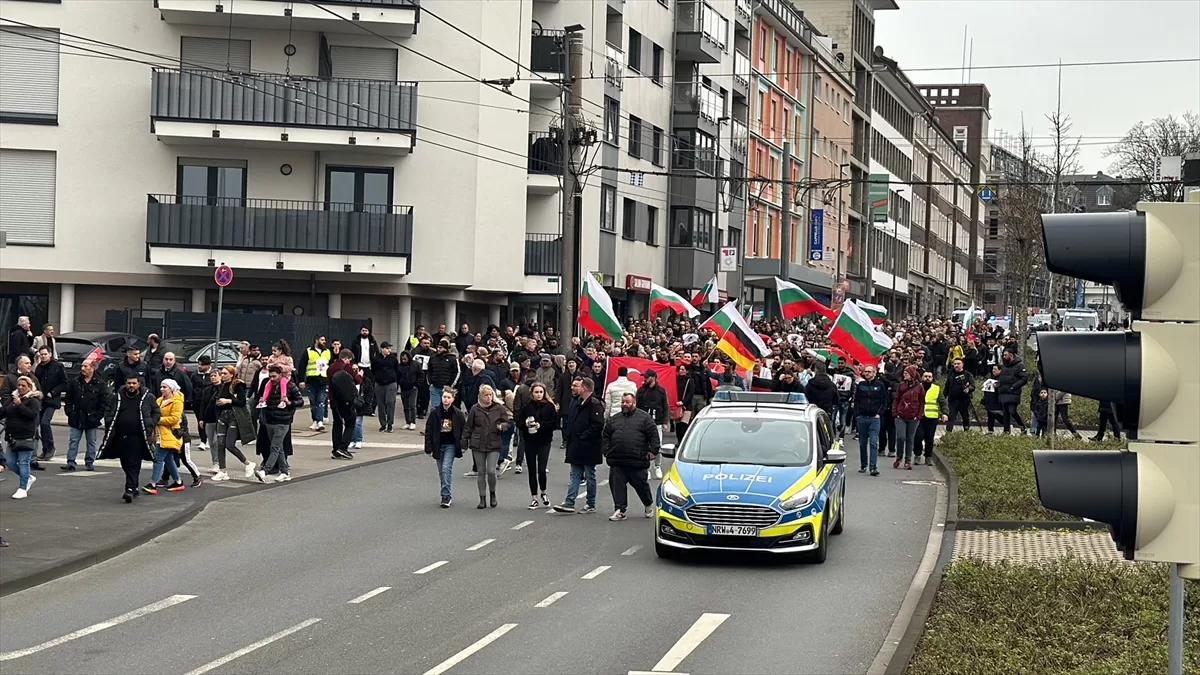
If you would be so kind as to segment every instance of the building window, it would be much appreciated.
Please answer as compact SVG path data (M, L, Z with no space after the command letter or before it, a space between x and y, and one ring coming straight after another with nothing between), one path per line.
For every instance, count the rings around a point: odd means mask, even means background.
M250 40L182 36L180 46L180 65L181 69L228 71L243 73L251 71L251 44Z
M651 79L655 84L662 85L664 62L664 51L661 46L654 44L652 50L652 68Z
M631 241L635 239L636 231L636 208L637 204L634 200L627 198L623 198L622 237Z
M674 247L693 248L710 251L714 249L713 213L705 210L691 207L674 207L672 211L672 218L670 238L670 245Z
M332 211L349 211L375 213L389 213L392 202L393 170L388 168L328 166L326 170L326 209Z
M647 226L646 243L652 246L657 246L657 221L658 207L647 206Z
M605 97L604 124L604 136L603 140L608 143L619 146L620 128L620 102L609 97Z
M1112 199L1114 195L1114 191L1112 187L1108 186L1102 186L1096 190L1096 194L1097 206L1103 206L1107 207L1112 205Z
M708 175L715 175L717 166L716 155L716 140L711 136L698 130L685 130L679 131L676 135L676 148L673 158L673 168L680 169L693 170Z
M23 123L57 124L59 89L59 34L57 30L5 26L0 33L0 122Z
M607 185L601 185L601 198L600 229L609 232L615 232L615 215L616 193L615 187Z
M657 166L663 166L662 157L663 130L657 127L653 127L652 134L652 143L650 161Z
M51 151L0 149L0 231L5 232L8 244L19 244L53 246L55 242L56 176L56 153Z
M627 59L628 67L638 72L641 72L642 66L642 55L641 34L634 29L630 28L628 32Z
M642 157L642 143L643 125L641 119L630 114L629 121L628 146L628 151L631 156L638 157Z
M240 206L246 195L247 172L245 160L213 160L180 158L177 169L177 188L176 193L180 203L194 205Z
M330 49L331 68L330 73L332 78L361 79L396 82L398 73L398 51L394 49L332 45Z

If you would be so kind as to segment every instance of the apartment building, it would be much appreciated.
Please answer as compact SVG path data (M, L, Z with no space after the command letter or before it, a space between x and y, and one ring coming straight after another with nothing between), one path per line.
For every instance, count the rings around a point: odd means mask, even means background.
M987 174L986 157L983 152L984 144L990 133L990 93L984 83L962 83L958 84L919 84L917 88L933 108L941 127L951 132L954 143L965 152L971 165L970 185L979 187ZM972 198L970 202L969 214L970 228L970 248L968 258L968 273L971 298L976 302L981 302L983 291L983 262L985 219L987 207L980 199Z
M845 53L837 52L830 37L813 34L812 43L816 55L812 88L810 176L816 186L807 192L804 200L810 213L808 225L808 262L818 270L831 275L833 279L841 279L847 270L848 258L852 253L847 205L851 197L850 175L852 166L850 160L854 140L851 109L854 92L853 82L839 66L845 59Z
M894 61L884 56L881 48L876 46L873 61L876 65L872 97L872 122L870 150L870 177L871 223L865 252L869 260L871 286L874 291L872 301L887 307L890 316L898 318L907 314L909 307L909 251L912 243L913 211L914 141L915 119L925 112L922 100L916 96L907 78Z
M52 3L5 1L0 5L7 22L0 31L0 178L7 247L0 251L0 293L22 306L45 303L45 315L63 331L103 329L106 309L214 311L214 266L231 265L236 277L224 294L225 310L370 319L382 340L410 333L414 324L499 321L509 296L525 289L521 266L527 185L528 82L514 83L511 95L471 79L512 75L529 46L527 25L509 3L439 3L437 21L412 0L376 0L370 3L205 2L193 0L112 3L77 0Z

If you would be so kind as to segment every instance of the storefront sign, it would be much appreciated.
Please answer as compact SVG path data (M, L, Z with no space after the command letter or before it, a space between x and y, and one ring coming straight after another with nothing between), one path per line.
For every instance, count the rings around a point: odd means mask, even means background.
M823 239L824 231L824 209L812 209L810 217L810 227L809 260L814 262L823 261L824 257L824 243Z
M718 289L718 296L720 303L727 303L729 300L729 295L726 290Z
M652 284L652 278L629 274L626 279L626 289L629 291L643 293L650 293Z

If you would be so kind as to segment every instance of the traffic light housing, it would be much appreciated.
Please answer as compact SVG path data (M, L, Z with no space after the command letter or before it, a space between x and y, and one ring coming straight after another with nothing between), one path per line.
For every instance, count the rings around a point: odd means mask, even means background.
M1110 403L1131 440L1126 451L1035 451L1034 464L1040 500L1047 508L1109 524L1115 543L1128 559L1179 563L1182 577L1200 580L1200 368L1196 365L1200 339L1200 192L1189 203L1140 203L1136 212L1050 215L1042 216L1047 268L1052 272L1115 286L1117 296L1134 318L1132 332L1038 333L1038 365L1047 387Z

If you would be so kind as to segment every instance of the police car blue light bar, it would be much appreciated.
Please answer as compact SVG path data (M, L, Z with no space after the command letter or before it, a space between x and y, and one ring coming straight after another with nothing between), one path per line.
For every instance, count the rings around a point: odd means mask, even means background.
M712 401L716 403L743 403L803 405L809 403L804 393L794 392L752 392L723 390L715 392Z

